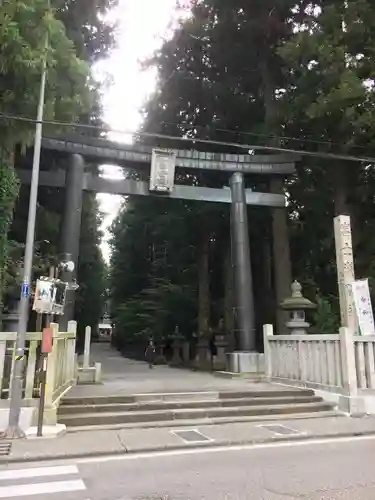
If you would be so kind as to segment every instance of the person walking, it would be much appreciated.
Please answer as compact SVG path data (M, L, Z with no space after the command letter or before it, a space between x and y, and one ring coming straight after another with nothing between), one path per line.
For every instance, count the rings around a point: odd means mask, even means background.
M145 358L149 365L149 368L151 369L154 367L156 352L155 344L154 346L153 340L149 340L148 345L146 348L145 353Z

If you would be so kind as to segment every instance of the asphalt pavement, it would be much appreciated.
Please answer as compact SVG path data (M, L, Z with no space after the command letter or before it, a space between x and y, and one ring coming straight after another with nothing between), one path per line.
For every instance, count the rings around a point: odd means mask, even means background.
M103 457L61 462L50 462L44 466L40 464L23 464L0 467L0 498L47 500L61 499L68 500L289 500L293 499L316 500L375 500L375 437L334 439L323 442L276 443L217 449L195 449L112 457Z

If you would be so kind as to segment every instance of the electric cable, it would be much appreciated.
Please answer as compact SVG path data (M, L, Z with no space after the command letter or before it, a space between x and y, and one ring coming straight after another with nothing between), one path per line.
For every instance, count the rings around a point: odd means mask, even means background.
M280 147L261 145L256 145L206 139L202 139L190 137L181 137L165 134L148 132L111 129L93 125L56 121L44 120L40 121L30 118L0 113L0 119L26 122L34 124L41 123L45 125L52 125L62 127L72 127L80 129L93 130L103 133L108 133L110 132L125 135L154 138L175 141L180 141L184 143L205 144L242 149L248 152L256 151L260 150L265 151L283 153L287 153L298 156L304 156L336 160L340 160L354 162L375 163L375 158L371 157L362 157L350 155L309 151L291 148Z

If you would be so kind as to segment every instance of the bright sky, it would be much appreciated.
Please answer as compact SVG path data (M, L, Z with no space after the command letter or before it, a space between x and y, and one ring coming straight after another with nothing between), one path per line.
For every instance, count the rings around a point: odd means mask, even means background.
M163 36L168 33L175 11L177 0L119 0L119 6L109 16L118 21L117 47L112 53L108 60L101 62L97 69L100 79L108 77L111 82L107 88L103 98L104 112L104 120L113 130L125 130L134 131L138 129L142 121L140 110L146 99L155 88L156 80L156 71L141 71L141 61L151 55L160 46ZM103 229L105 235L102 247L104 258L109 260L108 229L117 214L122 201L121 197L101 193L99 197L101 209L105 214ZM121 178L121 170L115 167L105 166L102 173L107 176ZM112 137L116 140L129 141L129 136Z

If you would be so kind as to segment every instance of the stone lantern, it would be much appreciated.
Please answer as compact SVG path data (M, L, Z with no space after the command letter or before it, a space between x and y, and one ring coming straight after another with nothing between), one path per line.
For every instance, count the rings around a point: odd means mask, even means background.
M311 326L306 320L306 311L311 310L316 308L316 305L302 295L302 287L300 283L296 281L294 281L291 286L292 293L291 297L285 299L280 305L281 309L289 312L289 320L286 324L286 327L290 330L290 334L303 335L307 334L307 329Z

